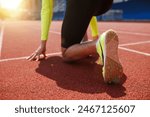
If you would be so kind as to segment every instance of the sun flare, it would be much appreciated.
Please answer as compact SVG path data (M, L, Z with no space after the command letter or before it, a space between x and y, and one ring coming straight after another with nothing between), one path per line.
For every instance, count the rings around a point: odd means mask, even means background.
M1 7L5 9L12 10L17 10L18 9L20 5L22 0L0 0L0 7Z

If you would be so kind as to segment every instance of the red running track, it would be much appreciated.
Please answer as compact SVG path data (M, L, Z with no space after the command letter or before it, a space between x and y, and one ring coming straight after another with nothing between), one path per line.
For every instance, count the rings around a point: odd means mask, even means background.
M150 57L150 23L145 23L111 22L100 22L99 27L100 33L104 31L111 28L117 31L119 35L120 39L120 43L119 56L124 68L124 75L122 81L120 85L108 85L103 82L102 73L102 66L95 64L96 57L84 59L73 64L67 64L63 62L59 54L60 50L60 38L61 22L53 22L50 30L50 34L48 43L47 48L47 53L52 54L47 59L39 62L30 62L24 59L24 57L29 56L38 46L40 38L40 21L6 21L8 22L3 22L3 26L0 27L0 43L1 47L0 72L0 99L4 100L33 99L48 99L53 100L62 99L66 99L73 100L71 99L103 100L103 99L107 100L111 99L115 100L126 99L124 100L131 99L143 100L150 99ZM88 28L89 36L90 37L90 31Z

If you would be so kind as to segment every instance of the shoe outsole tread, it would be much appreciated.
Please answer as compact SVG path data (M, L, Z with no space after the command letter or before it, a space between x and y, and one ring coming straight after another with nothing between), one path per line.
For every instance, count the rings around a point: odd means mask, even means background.
M118 84L120 81L121 76L122 78L123 73L123 69L121 64L119 60L118 53L118 48L119 40L117 35L113 30L109 30L106 32L104 46L105 47L104 50L104 60L103 73L104 81L109 84L113 83Z

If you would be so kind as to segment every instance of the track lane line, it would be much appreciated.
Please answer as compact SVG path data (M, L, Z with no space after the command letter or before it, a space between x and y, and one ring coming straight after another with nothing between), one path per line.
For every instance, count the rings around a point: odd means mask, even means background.
M137 45L150 43L150 41L139 41L141 42L129 43L123 44L119 44L119 46L123 47L124 46L128 46Z
M1 25L3 27L0 27L0 59L2 55L2 49L3 41L4 29L4 22L2 22Z
M11 58L6 59L2 59L1 58L0 63L3 62L11 61L20 60L24 60L28 57L30 56L25 56L23 57ZM61 55L61 52L55 52L57 53L51 53L45 55L47 56L52 56Z
M135 50L122 47L119 47L119 49L128 51L129 52L135 53L147 56L150 56L150 54L148 53L146 53L138 51ZM19 60L23 60L27 58L28 57L30 56L24 56L24 57L10 58L6 59L2 59L1 58L0 63L3 62L12 61ZM48 56L52 56L61 55L61 52L55 52L57 53L53 53L45 54Z
M55 34L61 35L61 33L56 31L48 31Z
M122 47L123 46L132 45L143 44L148 42L149 44L150 41L146 41L142 42L130 43L125 44L121 44L119 45L119 49L134 53L141 54L141 55L150 56L150 54L148 53L146 53L138 51L135 50ZM22 60L27 58L29 56L27 56L23 57L11 58L5 59L1 59L0 62L4 62L18 60ZM48 56L61 55L61 52L57 52L55 53L45 54ZM61 35L61 33L56 31L48 31L55 34ZM136 34L143 34L141 33L133 33ZM1 38L3 36L2 34ZM133 34L132 32L131 34Z
M124 34L136 35L145 36L150 36L150 34L148 33L140 33L134 32L122 31L116 31L116 32Z
M141 52L136 50L130 49L123 47L119 47L119 49L124 50L129 52L136 53L141 55L150 56L150 54L149 53Z
M150 34L146 33L140 33L134 32L122 31L118 31L116 30L117 33L127 34L134 35L146 36L150 36ZM62 33L55 31L54 31L50 30L52 31L48 31L52 33L59 34L60 35Z
M150 56L150 54L148 53L142 52L135 50L122 47L123 46L130 46L128 45L132 46L131 45L143 44L150 43L150 41L139 41L141 42L129 43L123 44L119 44L119 49L123 49L122 50L130 52L139 54L147 56ZM55 34L59 34L59 35L62 33L55 31L48 31ZM139 33L134 33L137 34ZM139 34L141 34L140 32Z

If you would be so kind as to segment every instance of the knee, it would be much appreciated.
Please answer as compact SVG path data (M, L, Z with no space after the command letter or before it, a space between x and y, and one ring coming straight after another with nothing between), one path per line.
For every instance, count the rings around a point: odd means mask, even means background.
M62 57L63 61L67 63L74 62L75 61L73 57L68 54L64 53L62 53Z
M74 60L72 56L70 56L72 55L68 53L66 48L64 49L63 47L61 51L62 51L62 57L64 62L73 62Z

